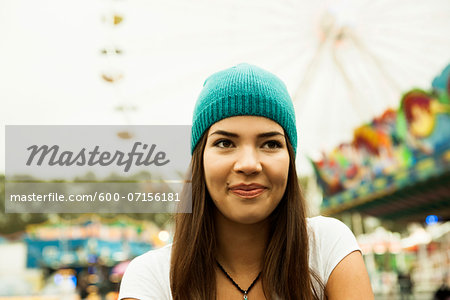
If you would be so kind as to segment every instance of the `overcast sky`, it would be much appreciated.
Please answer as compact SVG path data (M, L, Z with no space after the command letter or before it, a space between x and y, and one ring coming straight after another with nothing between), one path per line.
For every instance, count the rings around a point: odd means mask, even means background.
M27 124L132 124L136 125L159 124L190 124L195 101L208 75L241 62L256 64L277 74L286 84L294 100L299 131L299 155L300 173L312 172L303 155L315 155L323 149L329 150L340 142L351 140L353 128L389 107L397 107L402 92L415 86L428 89L432 80L450 61L450 0L411 1L406 8L403 1L316 1L247 1L185 1L101 0L97 1L27 0L1 0L0 5L0 113L2 127L0 131L0 172L4 171L4 125ZM101 55L101 49L121 49L123 55ZM109 21L114 13L123 16L123 22L115 27ZM114 84L102 80L102 74L123 77ZM116 110L118 106L137 108L125 114Z

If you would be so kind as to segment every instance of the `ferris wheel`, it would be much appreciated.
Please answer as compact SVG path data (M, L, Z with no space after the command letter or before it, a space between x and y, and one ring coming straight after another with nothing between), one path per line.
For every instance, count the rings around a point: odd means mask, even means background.
M128 6L123 3L125 20L130 19L129 30L123 30L119 35L128 49L127 53L135 55L128 62L128 67L134 66L146 69L146 73L130 72L129 81L124 83L123 88L144 112L153 108L178 107L183 110L191 111L197 94L206 75L234 64L245 62L256 64L277 74L285 81L292 96L297 113L301 151L311 156L319 150L329 150L340 143L351 139L353 129L389 108L397 108L402 94L413 87L429 89L432 80L450 61L450 2L446 0L378 1L345 0L325 1L270 1L266 0L250 1L184 1L172 0L162 3L151 3L139 10L139 3ZM170 88L175 82L176 88Z

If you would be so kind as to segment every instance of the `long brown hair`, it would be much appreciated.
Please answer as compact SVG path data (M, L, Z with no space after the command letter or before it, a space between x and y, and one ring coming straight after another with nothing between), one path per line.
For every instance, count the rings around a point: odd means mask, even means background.
M216 241L213 215L214 204L207 191L204 174L203 157L207 134L204 134L193 152L189 176L192 181L192 189L184 189L192 193L192 213L179 213L175 215L175 231L172 249L170 277L173 300L187 300L216 299L215 262L215 253ZM271 225L268 244L266 249L261 276L264 293L268 300L273 299L274 295L286 300L311 299L319 299L319 292L314 288L313 281L317 282L319 287L323 290L323 285L317 275L309 269L309 250L305 208L305 202L298 181L295 165L295 156L291 144L287 141L290 162L288 179L285 194L277 207L270 216Z

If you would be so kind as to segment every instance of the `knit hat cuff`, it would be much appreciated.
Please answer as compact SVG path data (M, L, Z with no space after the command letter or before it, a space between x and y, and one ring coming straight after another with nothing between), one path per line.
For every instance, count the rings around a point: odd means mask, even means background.
M214 99L198 113L193 121L196 127L192 129L191 144L191 153L193 152L203 133L207 130L209 126L223 119L234 116L250 115L266 117L276 122L282 126L295 152L297 145L297 136L295 119L287 112L292 108L287 107L285 102L274 99L270 99L257 94L240 94L238 95L232 95L218 99ZM273 105L275 101L278 105Z

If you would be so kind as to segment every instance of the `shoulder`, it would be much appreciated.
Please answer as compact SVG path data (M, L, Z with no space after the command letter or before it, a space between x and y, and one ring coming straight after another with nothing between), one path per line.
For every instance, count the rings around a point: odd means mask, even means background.
M355 238L353 234L349 228L344 223L339 220L334 218L321 216L316 216L318 217L307 218L307 222L310 238L311 239L316 239L316 242L319 241L323 243L331 243L334 241L341 239L350 239L352 242Z
M170 259L171 250L172 248L172 244L170 244L163 247L157 249L151 250L133 259L132 262L136 262L135 263L139 262L158 261L162 259L166 258Z
M125 298L148 299L170 299L170 267L171 245L169 245L158 249L149 251L133 259L128 266L122 279L120 288L119 299Z
M170 265L171 245L166 246L155 250L151 250L133 259L130 263L126 270L126 274L132 276L140 275L141 276L147 276L153 273L165 272Z
M324 284L326 284L331 273L340 261L352 252L360 249L355 237L349 228L342 222L334 218L319 216L311 218L307 218L310 246L310 267L317 272L322 279Z

